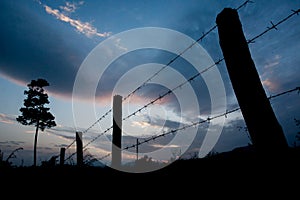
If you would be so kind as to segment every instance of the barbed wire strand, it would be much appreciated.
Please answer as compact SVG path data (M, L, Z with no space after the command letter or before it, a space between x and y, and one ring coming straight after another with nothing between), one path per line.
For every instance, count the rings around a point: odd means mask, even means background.
M105 118L108 114L112 112L112 109L110 109L105 113L99 118L97 118L99 119L90 126L81 133L86 133L87 132L98 123Z
M274 24L271 20L270 22L272 26L271 27L267 27L267 29L261 33L251 39L246 42L251 43L252 43L258 38L264 35L271 30L274 29L278 30L277 26L288 20L290 18L295 15L299 15L300 9L296 10L291 10L292 12L291 14Z
M274 95L270 95L268 98L270 101L272 99L283 95L289 93L296 91L298 91L298 95L300 91L300 87L296 87L296 88L288 90L284 92Z

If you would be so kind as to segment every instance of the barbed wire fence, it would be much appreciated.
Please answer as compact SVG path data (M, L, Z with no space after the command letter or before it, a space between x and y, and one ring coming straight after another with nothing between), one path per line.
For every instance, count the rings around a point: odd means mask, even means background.
M166 136L172 134L176 134L181 131L192 127L196 127L200 125L205 123L209 123L211 121L221 117L226 117L226 119L228 115L238 111L240 110L240 108L237 104L234 109L231 109L223 113L210 117L209 117L206 119L202 119L196 122L190 123L192 124L185 125L176 129L173 129L169 131L165 132L162 133L162 134L154 136L144 139L144 140L126 147L122 148L122 151L130 149L135 148L140 145L154 141L158 139ZM274 99L283 95L297 91L298 91L298 95L300 92L300 87L295 87L297 88L292 89L279 93L275 95L272 95L268 97L269 100ZM99 161L110 156L112 154L110 153L107 154L103 156L98 159Z
M173 58L166 64L163 66L157 71L147 79L139 86L123 98L123 102L125 101L135 94L140 90L145 87L148 83L161 73L165 68L169 66L195 45L200 42L217 28L217 25L212 26L208 31L202 33L202 34L198 39L193 42L187 47ZM100 117L95 122L82 132L82 133L86 133L97 124L112 112L112 109L110 109L106 112ZM247 0L244 2L235 9L239 10L244 7L249 3L253 3L253 1L249 0ZM89 143L91 143L96 140L107 132L112 129L112 126L101 133L95 138ZM214 66L214 65L206 69L204 69L202 73L206 72L210 68ZM162 97L158 99L149 104L149 105L154 103L164 97ZM131 114L130 117L126 117L126 120L127 119L134 115L135 114ZM217 61L217 65L219 63L224 59ZM193 78L189 78L192 80L201 74L198 74L197 76ZM178 88L174 89L174 90L178 89L180 86L179 84ZM142 108L139 112L145 108ZM182 86L186 83L183 83ZM166 96L167 94L163 95Z
M198 73L192 76L188 79L175 87L160 95L159 96L122 119L123 121L128 119L134 116L138 113L165 97L169 95L178 89L181 89L183 85L190 83L195 79L212 68L219 65L224 59L224 57L214 62L214 64L205 68L205 69ZM138 87L126 96L122 101L126 101L130 97L134 95L138 91L144 87L168 66L190 49L197 43L201 41L214 30L218 27L215 25L206 32L201 35L197 40L172 59L155 73L151 76ZM139 145L153 141L157 139L166 135L173 134L190 127L197 126L223 116L226 116L231 113L239 110L239 107L234 109L226 112L216 116L190 124L168 132L165 132L159 135L148 138L136 144L124 148L121 150L127 150L131 148L135 148ZM295 15L299 15L300 9L296 10L290 10L293 12L276 23L270 22L272 26L268 26L264 31L252 38L247 40L248 44L254 43L256 40L272 30L277 30L279 25L283 23ZM109 115L113 111L110 109L103 114L99 119L90 126L81 133L87 133L91 129L97 124ZM112 126L103 131L97 136L90 141L83 147L84 149L99 138L107 133L114 127ZM269 97L269 100L294 91L297 90L299 91L299 87L295 88ZM239 10L244 7L249 3L254 3L251 1L246 1L235 9ZM64 160L66 161L72 158L76 153L76 151ZM71 147L75 142L77 140L73 140L66 148L67 149ZM98 159L99 160L109 157L111 153L110 153Z

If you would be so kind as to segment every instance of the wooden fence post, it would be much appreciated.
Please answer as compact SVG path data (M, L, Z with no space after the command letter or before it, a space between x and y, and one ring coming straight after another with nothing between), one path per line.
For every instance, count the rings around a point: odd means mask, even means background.
M82 132L76 132L76 150L77 162L77 166L82 166L83 164L83 147L82 136Z
M112 145L112 162L111 164L113 168L119 168L121 165L121 149L122 129L122 96L118 95L115 95L113 99L113 126Z
M65 150L66 150L63 146L60 150L60 166L63 166L64 164L65 154Z
M281 126L278 122L268 99L266 95L254 63L251 57L250 51L242 29L242 26L236 9L226 8L217 15L216 22L218 27L219 41L225 60L230 79L237 99L254 146L257 151L261 153L264 152L273 153L284 152L288 147L286 139Z

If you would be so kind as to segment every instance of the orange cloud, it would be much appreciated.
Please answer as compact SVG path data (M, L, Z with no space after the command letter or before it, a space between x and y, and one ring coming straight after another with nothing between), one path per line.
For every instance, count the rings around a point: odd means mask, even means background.
M262 81L263 86L265 86L268 90L272 92L276 92L277 91L279 87L277 83L272 81L268 78Z
M25 133L30 134L35 134L35 131L31 130L27 130L26 132L25 130Z
M150 126L151 126L151 124L147 122L142 122L144 121L141 122L137 121L133 121L132 124L133 127L137 127L146 128Z

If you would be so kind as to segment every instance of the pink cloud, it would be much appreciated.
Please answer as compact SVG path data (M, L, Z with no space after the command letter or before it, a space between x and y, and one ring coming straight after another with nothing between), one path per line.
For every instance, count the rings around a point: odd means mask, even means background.
M16 116L12 115L4 114L5 113L0 113L0 122L8 124L14 124L16 121Z
M263 86L265 86L270 92L274 92L278 91L279 87L278 83L277 83L273 81L268 78L262 81Z

